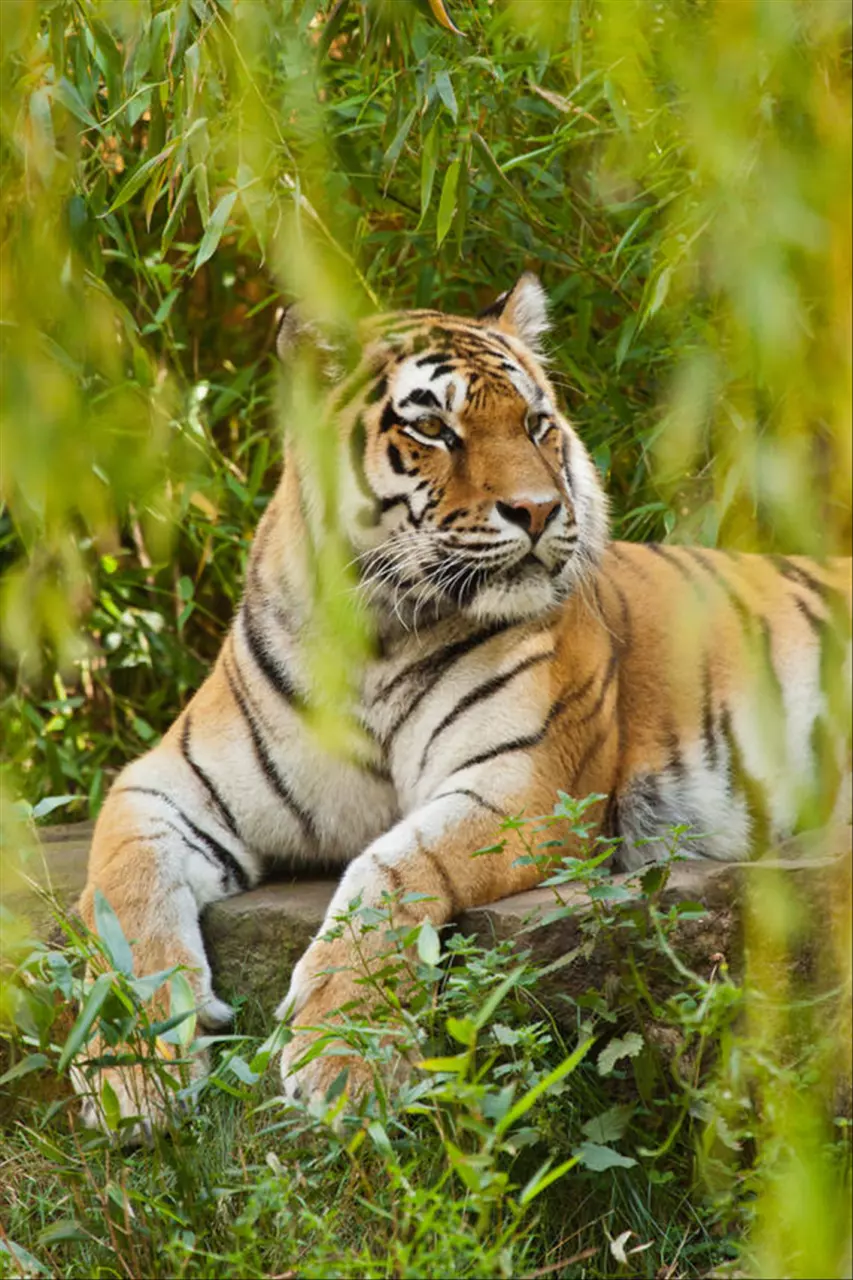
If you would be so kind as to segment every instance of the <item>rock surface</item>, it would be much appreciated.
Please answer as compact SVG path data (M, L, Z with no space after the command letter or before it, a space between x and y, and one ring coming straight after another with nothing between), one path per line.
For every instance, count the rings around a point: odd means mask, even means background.
M752 902L760 901L764 885L773 877L793 878L797 901L831 905L850 896L851 830L847 828L784 849L785 856L736 866L695 860L674 865L658 905L665 909L688 902L701 905L705 914L689 912L676 931L679 954L694 970L707 976L724 957L737 972L742 958L741 905L748 890ZM250 892L216 904L206 911L203 922L217 989L223 997L246 996L269 1014L286 991L292 966L320 925L336 884L333 879L295 879L268 883ZM588 928L593 908L589 895L578 885L561 888L560 901L574 910L549 923L548 918L559 904L553 890L541 888L462 912L456 923L460 931L483 942L512 939L520 949L529 949L536 964L551 964L575 953L572 963L556 967L539 990L542 997L581 993L592 987L599 991L618 976L621 962L619 939L600 930L592 942ZM48 901L34 887L49 888L59 906L70 907L83 887L92 826L88 823L40 830L40 856L31 856L26 865L28 884L20 879L4 887L4 902L13 910L24 911L36 929L44 932L53 915ZM614 874L609 883L623 886L631 877Z

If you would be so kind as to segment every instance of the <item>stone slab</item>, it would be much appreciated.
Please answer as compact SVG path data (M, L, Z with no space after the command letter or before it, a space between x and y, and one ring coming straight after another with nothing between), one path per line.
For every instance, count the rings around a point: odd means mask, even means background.
M217 988L224 998L247 997L266 1014L273 1010L286 991L292 966L322 922L335 886L333 878L280 880L211 906L205 913L203 923ZM796 878L798 896L804 900L817 897L830 903L850 893L851 828L844 828L784 847L779 857L746 864L722 864L695 860L674 865L661 901L664 907L689 901L703 905L706 915L679 924L678 950L696 971L709 973L723 955L737 972L742 952L739 904L743 897L744 881L761 886L761 877L780 872ZM553 889L541 888L462 912L455 924L461 931L485 943L512 938L520 950L528 948L537 964L549 964L576 952L570 967L559 966L540 991L543 996L582 992L618 979L619 957L610 940L600 938L591 948L586 927L593 905L581 886L561 888L559 901ZM45 899L34 892L35 887L49 888L61 907L71 906L83 887L92 824L45 828L39 832L40 848L25 861L26 877L3 885L3 901L14 910L25 910L35 928L43 931L53 916ZM560 901L575 910L550 923L546 920ZM611 883L624 883L628 876L613 875Z

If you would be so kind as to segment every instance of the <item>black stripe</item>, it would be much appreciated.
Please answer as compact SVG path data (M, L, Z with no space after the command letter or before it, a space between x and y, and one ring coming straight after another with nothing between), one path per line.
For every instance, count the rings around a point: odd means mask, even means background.
M167 830L158 829L129 836L120 841L118 845L112 847L104 860L99 863L99 871L112 862L117 855L127 846L131 844L156 842L168 834ZM158 819L166 827L174 831L179 830L173 824L164 819ZM179 832L183 839L183 833Z
M420 667L432 674L434 678L426 682L411 698L405 710L392 725L382 741L389 744L408 721L420 705L432 692L456 660L510 626L517 625L513 623L501 623L488 632L478 634L475 642L460 642L444 651L444 656L435 662L424 659L418 663L412 664L412 668ZM384 697L388 695L386 691L377 696Z
M794 601L796 606L806 619L808 623L818 640L822 640L827 623L826 620L819 618L809 607L801 597L795 596Z
M443 530L452 525L458 518L466 515L468 511L464 508L455 508L441 518L438 523L438 527Z
M208 851L200 844L193 840L175 824L166 819L161 819L166 826L178 835L187 847L192 851L210 861ZM251 888L250 883L246 887Z
M766 791L763 785L748 772L733 730L731 714L728 707L724 705L720 718L721 732L727 747L729 762L729 786L734 795L742 795L745 800L750 828L750 843L756 851L763 852L770 845L771 827Z
M443 350L444 351L434 352L420 358L415 362L417 368L426 367L432 364L440 364L453 356L453 351Z
M423 749L418 770L422 773L429 753L436 738L461 715L476 704L488 698L503 688L517 676L535 665L554 657L553 649L529 656L507 672L497 675L477 686L461 698L453 709L447 713L433 730Z
M451 918L456 914L459 904L454 883L438 857L431 850L420 847L418 852L434 869L443 886L449 905L449 913Z
M822 581L783 555L774 555L770 558L781 574L789 580L809 590L822 599L838 598L840 594L835 587Z
M678 555L673 553L672 549L656 543L645 543L644 546L650 551L664 560L671 565L689 582L695 586L695 578L687 567L681 560Z
M618 669L620 657L618 648L613 644L609 661L595 702L588 712L573 722L573 728L588 723L599 713Z
M232 812L208 775L192 757L190 751L191 718L188 710L185 720L180 741L180 748L185 760L204 788L222 820L232 833L239 839L240 835L236 822Z
M769 682L769 688L775 703L777 712L784 718L784 701L782 685L773 658L772 629L767 619L751 610L723 573L708 560L708 553L695 548L685 548L687 552L722 589L736 614L746 638L760 649L759 658L763 663Z
M438 399L432 390L427 388L415 388L400 402L398 408L402 409L411 403L423 407L433 407L437 409L441 407Z
M387 446L387 454L389 463L393 472L398 475L405 475L409 476L417 473L417 468L407 468L403 460L399 448L393 443Z
M419 680L432 674L436 677L429 685L430 689L456 660L497 635L521 624L514 622L501 622L442 648L438 649L404 668L378 689L375 697L375 701L384 700L402 684L409 680Z
M581 688L565 691L560 696L551 706L540 728L536 733L513 739L484 750L467 759L452 770L452 776L469 768L501 755L529 749L539 744L543 741L556 718L574 701L580 698L591 685L595 678L594 674Z
M499 817L503 819L507 817L507 813L503 810L486 800L476 792L468 788L457 788L450 791L441 793L432 798L434 802L455 795L462 795L472 800L479 806Z
M748 606L723 573L708 558L708 553L692 547L687 547L683 550L702 568L723 591L733 609L737 615L744 631L748 634L752 634L756 623L755 616Z
M383 398L387 392L388 386L387 376L383 373L371 388L370 388L365 397L365 403L368 405L373 405Z
M178 814L182 822L186 825L203 847L195 849L207 858L206 849L218 861L222 869L231 875L242 891L248 890L251 886L250 877L234 855L217 840L193 822L172 797L165 793L154 788L135 785L127 785L113 790L112 794L122 794L131 792L150 795L162 801ZM178 833L186 840L184 832Z
M668 752L668 757L665 768L674 773L677 779L683 780L687 774L687 770L681 750L679 739L674 724L670 723L665 732L666 745Z
M706 654L703 671L702 731L705 753L710 769L716 770L718 762L718 752L713 709L713 691L709 658Z
M612 720L598 732L589 742L574 771L571 784L572 791L581 778L590 761L607 739L612 727Z
M271 787L296 818L303 830L304 836L316 843L316 834L312 817L296 800L289 786L278 770L266 747L254 716L226 663L224 669L230 690L249 732L255 754L263 773Z
M384 514L388 511L399 505L403 505L408 507L408 496L405 492L388 496L382 498L379 503L380 513Z
M273 657L266 646L266 638L259 628L247 595L243 600L240 612L242 618L244 631L251 656L262 673L281 698L296 709L304 709L304 700L292 681L288 673Z
M355 478L360 492L375 508L377 499L376 495L370 487L367 478L365 468L366 436L366 428L363 415L359 414L355 422L349 437L349 456Z

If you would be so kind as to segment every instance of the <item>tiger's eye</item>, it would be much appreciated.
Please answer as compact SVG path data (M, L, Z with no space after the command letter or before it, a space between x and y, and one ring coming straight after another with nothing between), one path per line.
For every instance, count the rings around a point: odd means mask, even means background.
M428 417L419 419L413 425L418 432L427 437L433 439L437 439L441 436L444 429L444 424L443 420L437 417Z

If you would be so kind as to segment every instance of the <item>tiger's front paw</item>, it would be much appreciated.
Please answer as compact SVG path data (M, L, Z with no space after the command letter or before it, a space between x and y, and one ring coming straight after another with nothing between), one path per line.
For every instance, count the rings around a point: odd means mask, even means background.
M290 1018L295 1033L281 1054L283 1096L290 1102L322 1102L343 1072L347 1075L341 1086L346 1096L348 1109L357 1109L374 1091L398 1088L408 1075L409 1067L405 1054L399 1051L405 1036L403 1027L390 1025L381 1015L387 1012L379 991L358 983L351 970L308 978L310 971L310 952L297 967L288 997L279 1009L279 1017ZM307 990L299 986L300 980L306 982Z
M343 1090L346 1094L348 1109L354 1109L374 1091L377 1083L372 1065L343 1041L327 1033L304 1030L297 1032L290 1044L283 1051L281 1060L282 1090L285 1100L292 1103L322 1102L327 1099L332 1088L344 1071ZM319 1052L303 1065L299 1064L315 1048Z
M163 1131L183 1121L192 1107L190 1086L201 1081L208 1073L209 1060L207 1050L181 1046L157 1037L153 1045L138 1038L132 1043L111 1047L97 1035L87 1048L88 1059L130 1057L135 1051L141 1059L121 1066L71 1067L71 1082L80 1099L80 1117L85 1128L99 1129L125 1146L150 1145L155 1131ZM210 994L200 1007L198 1017L201 1030L215 1031L226 1025L233 1016L233 1009L225 1002Z
M77 1065L70 1070L72 1085L81 1099L80 1116L84 1127L101 1130L124 1146L150 1145L155 1131L163 1131L181 1122L187 1114L190 1105L180 1093L207 1073L207 1054L198 1051L190 1057L178 1047L158 1040L153 1055L142 1062L120 1067L102 1067L90 1074ZM97 1043L89 1048L92 1056L117 1052Z

